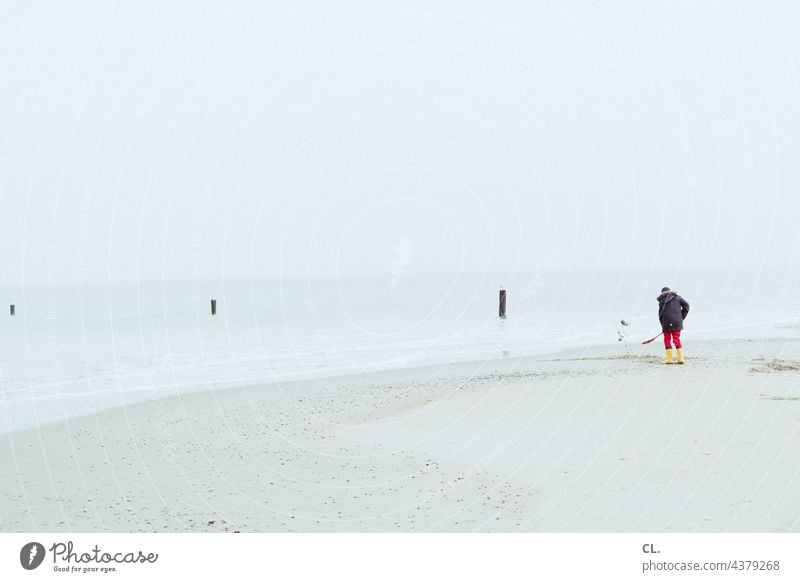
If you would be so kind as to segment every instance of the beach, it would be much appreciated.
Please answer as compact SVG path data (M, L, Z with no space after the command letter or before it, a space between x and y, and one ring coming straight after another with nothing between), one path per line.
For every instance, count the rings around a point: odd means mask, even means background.
M772 532L800 532L800 381L800 340L788 338L692 341L687 333L685 366L661 365L662 345L604 345L570 349L547 355L466 362L209 390L125 405L0 436L0 526L3 531L106 532Z

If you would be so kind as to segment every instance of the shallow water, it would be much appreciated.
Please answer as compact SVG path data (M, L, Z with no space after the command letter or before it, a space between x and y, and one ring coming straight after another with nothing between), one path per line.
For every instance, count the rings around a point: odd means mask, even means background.
M584 345L635 345L658 332L655 296L664 284L670 284L690 301L692 309L684 336L686 341L730 337L798 336L796 273L790 270L763 272L753 269L675 271L667 276L650 271L543 270L512 274L402 274L249 280L239 279L92 284L30 285L0 288L0 302L17 304L17 316L0 316L0 431L13 430L131 402L223 386L268 383L274 380L426 365L444 362L518 357ZM508 318L498 318L498 289L504 284L508 294ZM210 316L210 298L218 299L218 315Z

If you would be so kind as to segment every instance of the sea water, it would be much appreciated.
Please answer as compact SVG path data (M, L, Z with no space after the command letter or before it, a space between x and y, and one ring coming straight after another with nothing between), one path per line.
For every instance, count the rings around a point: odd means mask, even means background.
M517 358L572 347L607 344L612 351L635 346L658 332L656 294L667 284L686 296L692 306L685 334L686 342L726 337L791 336L798 331L797 273L792 270L734 269L665 271L564 269L511 273L381 274L205 280L92 283L42 283L0 287L5 312L0 317L0 432L15 430L123 404L183 393L231 386L260 385L265 389L280 380L422 366L447 362ZM498 292L502 285L507 291L507 319L498 318ZM210 301L217 299L217 315L211 316ZM8 315L7 304L16 304L16 316Z

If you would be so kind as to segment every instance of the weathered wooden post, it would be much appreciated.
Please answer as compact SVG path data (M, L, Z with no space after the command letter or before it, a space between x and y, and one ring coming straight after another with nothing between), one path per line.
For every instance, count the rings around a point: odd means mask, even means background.
M10 315L13 316L15 315L15 306L16 305L12 304L10 306Z
M499 292L499 318L506 318L506 289L501 288Z
M211 313L212 315L216 315L217 309L217 303L216 299L211 299Z

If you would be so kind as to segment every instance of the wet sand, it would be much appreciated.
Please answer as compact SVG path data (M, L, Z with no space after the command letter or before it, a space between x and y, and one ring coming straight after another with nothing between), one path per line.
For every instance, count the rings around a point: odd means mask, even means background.
M748 532L800 532L800 341L784 339L686 343L687 365L662 366L660 346L613 346L571 350L548 356L451 365L210 391L127 406L0 437L0 526L4 532L297 531Z

